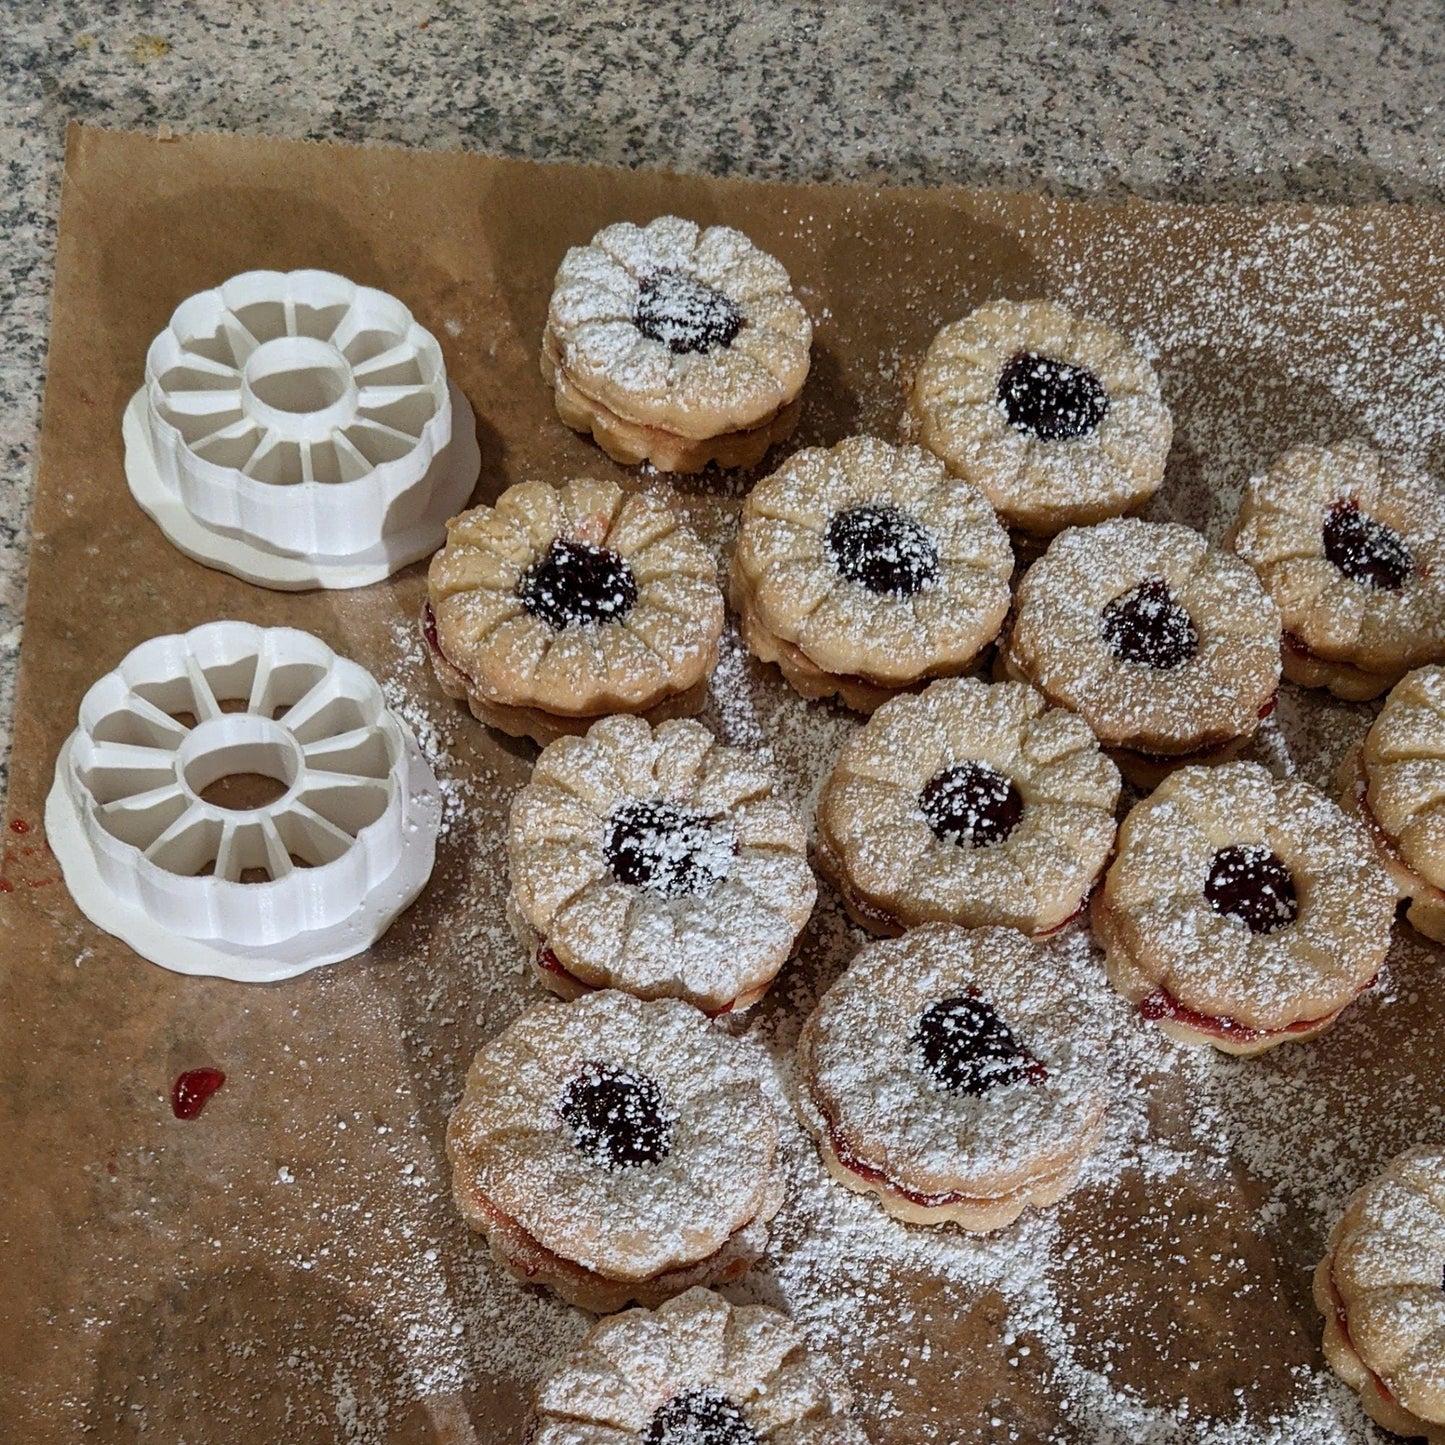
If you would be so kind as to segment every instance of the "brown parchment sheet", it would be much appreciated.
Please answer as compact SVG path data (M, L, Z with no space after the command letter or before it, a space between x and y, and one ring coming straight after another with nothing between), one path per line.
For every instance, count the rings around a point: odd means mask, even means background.
M521 1441L530 1387L551 1354L576 1342L586 1319L501 1278L452 1208L442 1134L472 1052L541 995L505 932L501 820L534 750L490 735L436 689L415 634L425 566L353 593L274 594L190 562L170 547L126 492L119 425L150 340L184 297L250 268L325 267L398 294L440 339L451 375L474 404L484 463L477 501L524 477L628 476L557 421L536 360L553 272L564 250L611 221L672 213L739 226L786 263L818 329L797 446L896 429L908 370L938 325L995 296L1056 296L1142 336L1153 349L1177 423L1166 488L1149 512L1221 533L1245 477L1287 445L1361 433L1441 459L1442 347L1436 310L1445 217L1422 211L1110 207L966 191L792 186L221 137L167 140L78 128L68 150L0 902L0 1438L19 1441ZM1089 1177L1047 1225L986 1247L997 1269L932 1268L948 1252L900 1226L873 1225L846 1307L804 1297L789 1251L832 1260L819 1279L847 1277L855 1244L784 1208L774 1256L737 1297L788 1300L849 1372L874 1441L1375 1439L1323 1371L1307 1279L1338 1201L1402 1147L1440 1135L1445 992L1436 951L1402 929L1381 987L1319 1042L1250 1061L1155 1067L1130 1103L1148 1123L1114 1177ZM400 702L448 784L448 822L429 889L371 953L282 984L252 987L173 974L144 962L79 916L45 847L41 818L55 757L87 686L143 639L225 616L305 628L372 670ZM770 745L793 793L805 801L856 719L801 700L731 646L706 718L738 740ZM826 888L801 952L764 1005L732 1028L759 1030L777 1052L858 943ZM1285 690L1259 754L1323 784L1373 713ZM748 478L711 476L677 483L677 501L721 552ZM228 1080L196 1121L173 1119L166 1096L179 1071L219 1066ZM861 1199L839 1214L863 1237ZM876 1243L896 1227L896 1264Z

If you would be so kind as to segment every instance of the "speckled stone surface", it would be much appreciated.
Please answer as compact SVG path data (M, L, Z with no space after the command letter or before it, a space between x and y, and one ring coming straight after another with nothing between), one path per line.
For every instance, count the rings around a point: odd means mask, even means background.
M949 0L890 5L868 0L806 5L736 0L601 0L572 5L422 3L418 0L330 0L312 5L168 0L5 0L0 6L0 330L0 760L8 754L13 679L21 636L27 546L66 122L209 130L473 149L541 160L578 160L781 179L983 184L1067 194L1197 201L1445 202L1445 9L1435 0L1380 4L1092 4L963 6Z

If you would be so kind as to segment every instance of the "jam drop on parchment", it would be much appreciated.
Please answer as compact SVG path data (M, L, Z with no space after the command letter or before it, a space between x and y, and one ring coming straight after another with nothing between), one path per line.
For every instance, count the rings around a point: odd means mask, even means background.
M225 1084L226 1076L221 1070L210 1068L201 1068L183 1072L176 1078L171 1091L171 1103L173 1114L177 1119L188 1120L196 1118L209 1100Z

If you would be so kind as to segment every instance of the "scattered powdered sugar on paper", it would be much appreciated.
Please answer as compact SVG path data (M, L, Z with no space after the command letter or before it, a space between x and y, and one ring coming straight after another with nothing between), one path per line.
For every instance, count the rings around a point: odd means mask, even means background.
M728 1296L779 1305L854 1377L866 1425L926 1445L970 1439L1093 1445L1379 1445L1386 1440L1321 1360L1307 1277L1348 1195L1404 1147L1445 1137L1438 1058L1422 1046L1440 1036L1439 952L1402 928L1380 980L1322 1039L1245 1061L1176 1045L1107 993L1107 1129L1069 1200L989 1236L901 1225L830 1178L792 1109L793 1049L803 1018L865 940L825 889L801 951L760 1006L718 1026L753 1039L767 1058L761 1081L781 1119L786 1194L765 1260ZM322 1203L324 1183L288 1153L263 1161L268 1198L303 1201L306 1227L294 1232L299 1309L330 1290L354 1316L355 1356L266 1361L266 1370L300 1380L341 1439L396 1439L419 1400L434 1420L472 1418L482 1438L521 1441L530 1388L589 1328L588 1317L505 1276L458 1220L446 1159L430 1147L458 1097L471 1053L544 997L505 919L505 808L530 771L532 751L521 744L481 751L482 727L437 689L418 629L398 623L383 688L437 773L446 803L430 914L399 926L378 971L400 974L386 1008L403 1007L394 1114L381 1123L338 1113L338 1139L387 1128L352 1206ZM1422 455L1438 453L1445 430L1445 327L1359 265L1330 220L1252 223L1213 245L1201 243L1198 215L1161 212L1155 224L1179 231L1170 274L1136 266L1127 232L1083 256L1063 229L1030 237L1043 293L1121 326L1158 367L1177 426L1169 479L1147 515L1224 535L1245 478L1293 442L1333 440L1342 428ZM774 765L783 795L811 812L828 769L862 720L829 703L806 704L749 654L728 624L703 721L724 740ZM1378 708L1332 702L1288 686L1247 755L1325 789ZM894 338L861 382L848 421L887 432L918 354ZM721 561L735 536L736 478L683 487L648 478L671 495ZM1099 969L1099 952L1082 929L1048 945L1066 969ZM399 1253L384 1269L369 1249L381 1210ZM908 282L896 298L906 315L933 303ZM821 332L840 323L813 303ZM1421 257L1420 275L1437 274L1440 259ZM324 987L351 988L343 968ZM397 1026L378 1005L378 1033Z

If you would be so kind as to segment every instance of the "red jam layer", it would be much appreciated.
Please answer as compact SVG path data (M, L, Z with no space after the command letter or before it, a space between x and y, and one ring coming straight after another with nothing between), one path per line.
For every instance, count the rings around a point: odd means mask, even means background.
M1353 1343L1345 1310L1331 1269L1330 1278L1330 1290L1336 1302L1335 1309L1336 1323L1345 1345L1356 1357L1369 1376L1376 1389L1383 1399L1393 1405L1400 1405L1379 1375L1369 1368Z
M960 1203L974 1198L961 1193L924 1194L905 1188L881 1170L857 1157L831 1118L820 1109L828 1128L831 1149L840 1164L851 1173L872 1184L878 1185L922 1208L940 1208Z
M1170 1020L1196 1032L1208 1034L1235 1042L1245 1043L1306 1032L1323 1024L1338 1011L1312 1019L1300 1020L1278 1029L1259 1030L1242 1024L1226 1016L1213 1016L1188 1008L1163 989L1157 989L1139 1002L1141 1016L1151 1021ZM1360 988L1361 993L1375 984L1375 976Z
M466 680L470 684L471 680L466 673L448 658L440 645L435 615L429 600L423 605L422 624L423 635L430 649L444 662Z

